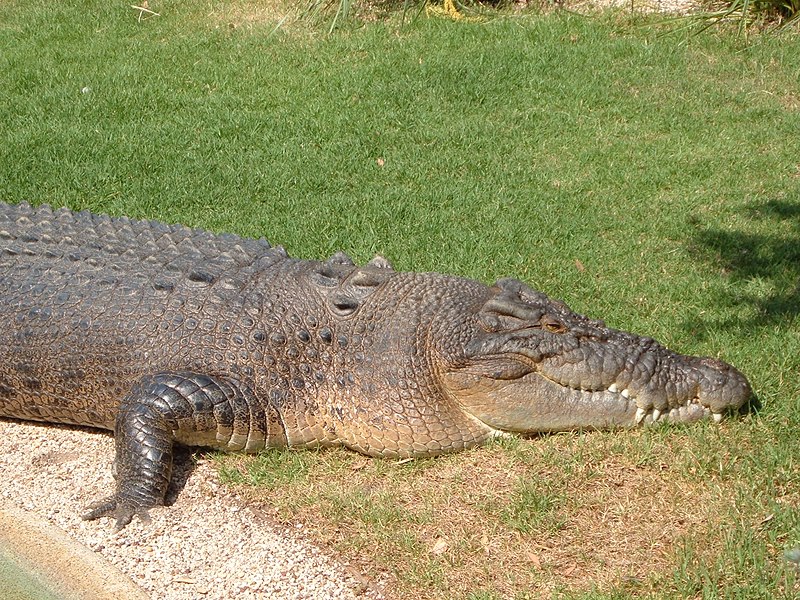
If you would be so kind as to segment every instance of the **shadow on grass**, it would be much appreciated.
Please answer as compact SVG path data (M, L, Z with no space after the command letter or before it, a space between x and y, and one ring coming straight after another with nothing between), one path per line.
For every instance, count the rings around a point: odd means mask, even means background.
M800 312L800 198L789 200L773 200L745 209L745 215L751 223L746 228L726 230L703 229L698 225L691 244L695 255L719 267L729 278L732 286L726 286L731 293L720 291L719 306L728 308L727 314L736 313L740 316L698 318L685 324L694 335L702 337L712 328L735 328L749 330L793 322Z

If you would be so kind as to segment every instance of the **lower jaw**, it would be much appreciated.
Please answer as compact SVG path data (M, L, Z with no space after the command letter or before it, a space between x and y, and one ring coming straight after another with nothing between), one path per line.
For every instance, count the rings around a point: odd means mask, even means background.
M711 410L698 403L691 402L675 408L669 409L662 411L652 408L648 410L640 408L637 409L634 420L634 425L647 425L655 423L667 422L680 423L693 423L712 416ZM713 414L714 420L718 422L722 418L722 414Z
M723 415L714 413L695 399L689 400L685 404L662 411L654 408L644 409L639 407L635 398L624 396L618 392L604 391L597 392L570 390L561 396L569 408L563 414L559 415L553 413L541 415L543 429L554 431L584 428L593 429L632 428L660 423L692 423L712 417L718 423Z

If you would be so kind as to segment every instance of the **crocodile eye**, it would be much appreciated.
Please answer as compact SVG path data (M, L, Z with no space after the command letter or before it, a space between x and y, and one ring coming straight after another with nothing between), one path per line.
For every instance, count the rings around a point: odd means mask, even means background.
M555 333L562 333L566 331L566 328L563 323L545 315L540 319L539 323L540 327L550 332Z

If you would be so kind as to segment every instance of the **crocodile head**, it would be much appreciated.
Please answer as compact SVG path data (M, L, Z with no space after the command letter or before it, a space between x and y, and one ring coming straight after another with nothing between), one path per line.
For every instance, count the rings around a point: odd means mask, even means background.
M717 359L686 356L673 352L651 339L609 328L602 322L574 313L563 303L555 301L515 280L507 279L496 282L491 294L465 326L458 357L446 357L442 381L450 396L468 413L495 430L517 432L537 432L587 428L629 427L663 421L692 422L708 417L718 421L727 413L736 411L750 399L752 392L747 379L733 367Z

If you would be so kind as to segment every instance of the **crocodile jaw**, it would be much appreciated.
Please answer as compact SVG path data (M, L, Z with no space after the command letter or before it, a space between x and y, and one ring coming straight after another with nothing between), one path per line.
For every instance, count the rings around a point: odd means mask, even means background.
M737 400L716 412L716 405L704 397L700 387L692 394L680 399L673 399L669 406L659 409L647 400L645 395L638 398L628 389L612 383L608 388L595 390L575 389L552 380L537 372L530 372L512 379L498 379L487 376L485 371L467 368L452 371L444 376L444 382L450 393L463 410L490 427L501 431L521 433L549 432L582 429L600 429L629 428L663 422L690 423L711 417L716 423L722 420L723 412L738 409L749 395L749 386L741 394L741 401Z

